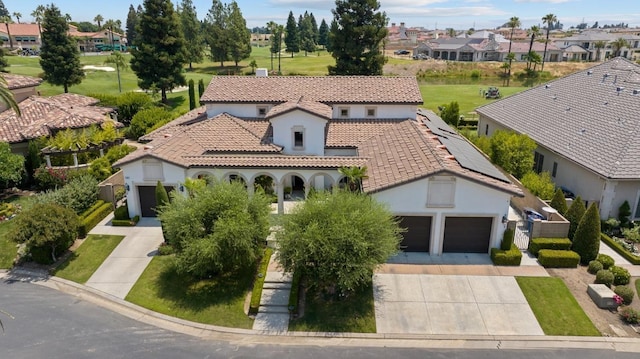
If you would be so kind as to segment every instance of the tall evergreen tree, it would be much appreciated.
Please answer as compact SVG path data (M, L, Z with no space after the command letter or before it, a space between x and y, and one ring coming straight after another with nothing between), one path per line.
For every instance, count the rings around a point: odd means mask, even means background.
M66 20L62 15L59 9L52 3L44 11L43 22L42 43L40 55L40 64L44 72L43 79L53 85L62 85L66 94L68 91L68 87L74 85L79 84L85 76L80 63L79 50L76 41L68 35L69 26Z
M318 44L319 38L319 30L317 22L312 12L311 14L310 12L309 19L310 17L311 27L314 36L314 40L315 44Z
M10 66L10 65L7 60L4 56L5 55L5 51L2 45L3 45L3 41L0 37L0 72L5 72L5 69Z
M291 53L291 57L293 58L294 54L300 51L300 39L298 31L298 27L296 23L295 18L291 10L287 21L284 41L286 46L286 51Z
M213 0L213 4L207 16L206 22L207 34L205 39L210 48L210 56L212 61L219 61L222 67L225 61L229 60L229 42L226 29L228 20L228 14L227 9L221 1L217 0Z
M327 48L328 42L329 27L328 26L324 18L321 22L318 32L318 45L325 47L323 48Z
M138 22L138 15L133 5L130 5L127 17L126 24L126 35L129 46L135 46L136 40L136 29Z
M298 30L300 38L300 42L302 50L304 50L306 57L308 54L308 52L314 52L316 48L315 35L313 31L310 15L306 12L305 12L304 16L300 17L299 22Z
M191 0L182 0L181 5L180 17L182 29L186 44L186 59L189 64L189 69L193 70L192 63L199 63L203 61L204 43L204 38L203 40L201 25L197 17L196 9Z
M380 4L377 0L336 0L336 8L331 11L337 24L336 28L332 27L329 36L332 55L336 61L336 66L329 66L329 75L381 75L385 59L382 49L388 32L387 28L388 18L384 12L379 12Z
M565 217L570 223L568 234L569 239L573 240L577 227L582 217L586 211L585 205L580 196L577 196L569 207L566 213Z
M195 88L195 84L193 79L188 80L188 86L189 104L190 110L192 110L196 107Z
M240 61L249 57L251 53L251 34L246 25L246 21L243 16L241 11L236 1L232 1L228 7L228 11L229 15L228 20L228 32L230 56L235 63L236 69Z
M564 193L563 194L562 189L558 188L557 188L551 201L550 206L555 209L562 215L564 216L568 210Z
M580 221L575 232L571 249L580 255L580 262L584 265L588 264L591 261L596 259L599 251L601 227L597 205L592 203Z
M198 99L202 98L203 95L205 90L205 87L203 79L199 79L198 84ZM203 104L202 102L198 101L199 105L202 106Z
M5 6L2 0L0 0L0 17L10 17L10 13L9 12Z
M167 103L167 91L186 83L186 79L182 73L182 66L186 63L184 53L184 39L180 30L179 20L170 0L144 0L144 9L137 30L137 48L132 50L131 68L139 78L138 85L143 89L149 89L153 87L160 89L162 102Z

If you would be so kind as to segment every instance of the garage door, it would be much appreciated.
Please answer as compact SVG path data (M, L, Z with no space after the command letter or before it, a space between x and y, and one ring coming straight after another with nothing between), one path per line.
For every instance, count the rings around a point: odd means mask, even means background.
M155 217L156 213L154 209L157 205L155 195L155 186L137 186L138 190L141 212L141 217ZM168 193L174 190L174 187L168 186L164 186Z
M444 241L443 246L443 252L466 253L488 253L493 219L492 217L447 217L445 221Z
M408 229L403 235L403 239L401 243L401 250L408 252L429 252L430 237L431 229L431 223L432 217L418 216L401 216L400 227Z

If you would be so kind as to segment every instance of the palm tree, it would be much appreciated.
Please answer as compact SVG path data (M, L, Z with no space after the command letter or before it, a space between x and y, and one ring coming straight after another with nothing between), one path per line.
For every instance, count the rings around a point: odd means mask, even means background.
M93 21L97 23L98 27L101 28L101 24L104 19L100 14L99 14L94 17Z
M540 30L539 27L534 25L530 28L528 32L530 36L530 44L528 53L527 64L527 69L530 70L531 66L531 54L535 37L539 35Z
M8 16L2 16L1 18L0 16L0 21L4 22L6 27L7 33L9 40L10 49L13 49L13 44L11 34L9 28L9 23L11 22L11 18Z
M597 40L594 44L594 48L596 49L596 61L600 61L601 50L606 47L606 42L602 40L598 41Z
M19 12L13 12L13 15L16 19L19 24L20 24L20 19L22 18L22 14Z
M65 13L64 18L65 16L65 19L67 22L68 23L72 21L72 18L70 14L69 13Z
M4 77L0 75L0 103L3 103L15 111L15 113L19 116L21 115L20 110L12 92L9 90L7 81Z
M117 51L115 51L105 60L105 64L114 64L116 65L118 81L119 88L119 92L122 92L122 89L120 75L120 68L124 69L125 71L128 67L128 62L124 57L121 52Z
M553 14L548 14L542 18L543 23L547 25L546 30L546 37L544 50L542 58L542 60L541 73L544 69L544 64L546 59L546 55L549 38L550 29L553 24L553 23L557 22L557 17Z
M43 5L38 5L35 10L31 13L31 16L34 17L35 22L38 24L40 39L42 39L42 36L41 23L43 19L45 8Z
M630 47L630 44L625 39L620 37L614 41L611 42L611 46L613 50L613 53L614 57L621 56L621 49L625 47Z
M338 169L339 173L343 175L346 179L349 190L353 192L362 192L362 180L368 178L367 173L367 166L359 167L355 166L347 167L343 166Z
M520 22L519 18L514 16L510 18L509 22L507 23L508 25L511 29L509 47L508 53L509 65L507 79L507 86L508 88L510 82L511 68L511 64L514 57L515 56L509 56L513 53L511 53L512 40L514 31L515 28L520 26Z

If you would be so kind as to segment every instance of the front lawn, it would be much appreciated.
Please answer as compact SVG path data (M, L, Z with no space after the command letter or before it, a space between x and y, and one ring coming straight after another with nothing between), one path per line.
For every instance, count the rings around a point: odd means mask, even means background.
M12 230L15 222L15 217L14 219L0 222L0 268L5 269L12 267L14 258L16 257L17 251L16 243L12 242L8 237L9 232ZM23 196L13 196L1 202L6 203L20 204L24 210L29 201L29 197Z
M337 301L331 301L325 300L322 295L312 291L307 291L303 317L290 321L289 330L293 331L324 332L343 332L366 333L376 333L376 328L374 302L372 284L356 293L351 294L348 298Z
M85 283L98 268L125 236L105 235L89 235L77 249L59 266L55 270L53 274L56 276L76 282L81 284Z
M540 325L546 335L579 336L600 336L601 334L596 328L582 309L565 284L560 278L547 277L517 277L516 279L521 289Z
M130 302L160 313L192 321L222 326L251 329L254 322L244 312L244 302L255 275L254 270L248 270L243 273L232 275L228 275L199 280L186 275L179 275L174 268L174 256L155 256L125 299Z

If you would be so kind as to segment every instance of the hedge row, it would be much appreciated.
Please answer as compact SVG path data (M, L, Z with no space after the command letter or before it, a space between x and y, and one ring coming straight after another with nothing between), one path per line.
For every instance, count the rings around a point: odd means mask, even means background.
M574 251L565 250L541 249L538 254L538 260L541 265L548 268L575 268L580 261L580 255Z
M263 287L267 272L268 266L273 250L270 248L265 248L263 256L260 265L257 277L254 283L252 292L250 305L249 310L249 314L253 315L257 314L259 309L262 292Z
M93 212L103 205L104 205L105 201L103 200L97 200L93 205L79 215L79 219L81 220L85 218L91 214Z
M91 213L83 218L81 220L79 228L79 237L84 238L92 228L93 228L101 221L106 218L108 214L112 212L112 203L104 203Z
M138 223L140 219L140 215L136 215L131 219L114 219L111 221L111 225L114 226L124 226L122 227L129 226L134 226Z
M300 271L295 271L293 275L291 286L291 290L288 304L291 312L297 313L298 309L299 297L299 293L301 276Z
M530 241L529 246L529 252L535 256L538 256L538 252L543 249L562 250L570 250L572 243L568 238L535 238Z
M602 233L601 234L601 240L611 247L615 251L630 262L635 265L640 265L640 257L633 254L624 249L620 244L616 242L608 236Z
M511 249L506 251L498 248L491 248L491 259L495 265L504 266L518 266L521 264L522 254L521 252L515 244L511 243Z

